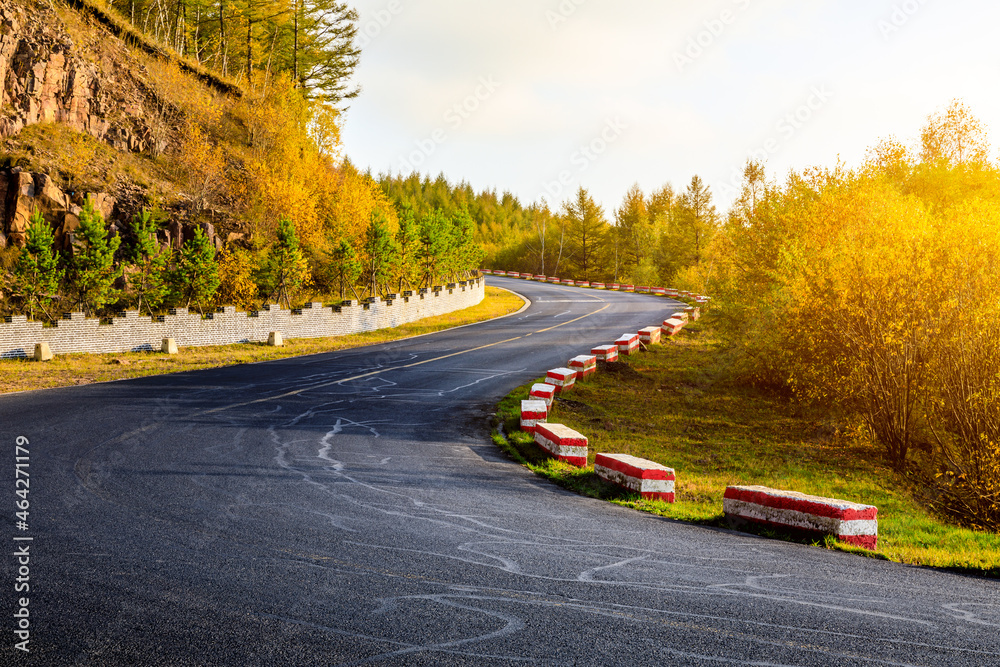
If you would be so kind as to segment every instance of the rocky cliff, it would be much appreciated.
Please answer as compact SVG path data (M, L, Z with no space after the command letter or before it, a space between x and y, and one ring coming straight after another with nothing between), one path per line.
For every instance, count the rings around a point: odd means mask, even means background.
M110 178L106 191L75 187L59 177L60 165L38 166L11 157L17 148L32 156L38 151L32 145L24 149L18 135L35 124L58 123L90 136L118 152L157 156L169 148L180 113L160 96L136 50L108 29L106 15L77 11L82 4L73 0L0 0L0 218L0 246L23 245L30 215L36 207L53 227L60 247L69 247L85 197L90 196L111 226L125 227L135 211L149 203L148 194L127 179ZM192 233L190 228L161 231L162 241L175 246Z
M123 42L106 31L95 30L79 44L73 42L65 25L50 4L33 0L6 0L0 7L0 131L0 137L15 135L28 125L43 122L65 123L121 150L142 151L149 149L155 141L148 120L156 115L156 100L145 78L142 66L131 57L130 50Z

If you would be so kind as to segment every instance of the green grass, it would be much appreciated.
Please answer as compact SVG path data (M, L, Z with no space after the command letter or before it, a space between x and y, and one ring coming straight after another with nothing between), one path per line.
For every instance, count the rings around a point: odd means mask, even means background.
M0 359L0 393L85 384L250 363L340 350L388 342L500 317L518 310L525 304L522 299L503 289L487 286L485 299L479 305L439 316L428 318L394 328L338 337L286 340L284 347L271 347L261 343L181 348L179 354L170 356L157 352L140 352L101 354L78 354L56 355L52 361L42 363L24 359Z
M875 554L828 539L804 540L817 545L901 562L1000 576L1000 536L957 527L934 515L920 500L908 479L885 465L876 449L854 437L827 416L812 414L783 396L735 382L728 353L715 337L709 320L690 325L676 338L617 364L602 364L598 374L557 399L549 421L563 423L589 437L589 468L581 469L549 459L518 427L520 400L527 397L530 384L516 389L499 404L498 419L508 437L495 436L495 441L520 462L542 476L578 493L679 520L708 525L726 525L722 513L724 488L732 484L753 484L876 505L879 509L879 546ZM598 452L625 453L661 463L677 470L676 503L649 502L598 479L591 466ZM795 537L764 530L765 535L790 539Z

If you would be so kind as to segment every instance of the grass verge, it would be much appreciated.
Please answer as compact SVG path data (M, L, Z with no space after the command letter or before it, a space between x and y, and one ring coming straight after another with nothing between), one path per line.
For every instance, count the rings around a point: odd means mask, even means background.
M496 318L519 310L525 304L521 298L503 289L487 285L485 299L479 305L440 316L424 319L395 328L338 337L286 340L284 347L270 347L262 343L239 344L219 346L182 348L177 355L170 356L155 352L139 352L104 354L79 354L57 355L52 361L41 363L23 359L0 359L0 393L76 385L257 362L347 349L393 341Z
M564 424L588 436L590 447L589 468L581 469L547 458L528 435L518 430L520 401L528 396L530 383L510 393L499 405L494 441L515 459L538 474L579 493L678 520L716 526L726 525L721 511L724 490L730 484L754 484L877 505L879 509L879 547L874 553L829 539L803 540L820 546L903 563L943 568L1000 578L1000 536L957 527L934 515L919 499L919 490L904 476L883 465L878 451L842 430L826 416L811 414L786 398L733 381L727 352L716 338L709 319L687 326L678 337L618 364L602 364L598 373L556 401L550 421ZM662 463L677 470L676 503L651 502L603 481L592 470L597 452L625 453ZM795 536L763 530L760 534L788 540Z

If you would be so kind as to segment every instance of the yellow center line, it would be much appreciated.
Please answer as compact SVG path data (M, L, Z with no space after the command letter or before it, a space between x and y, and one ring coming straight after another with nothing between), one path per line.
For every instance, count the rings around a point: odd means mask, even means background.
M238 403L202 411L196 414L203 415L218 413L236 408L254 405L292 397L308 392L353 381L370 377L391 371L407 369L508 343L525 338L535 333L544 333L576 322L599 313L613 305L609 303L600 309L561 324L520 336L476 347L429 359L404 365L379 369L358 375L287 392L282 394Z

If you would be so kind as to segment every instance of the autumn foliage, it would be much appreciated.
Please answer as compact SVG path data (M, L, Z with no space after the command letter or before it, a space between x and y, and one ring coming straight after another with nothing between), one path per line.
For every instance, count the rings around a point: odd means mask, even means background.
M929 119L915 152L894 141L882 142L860 169L813 169L790 175L784 186L767 182L759 165L748 164L743 193L709 252L714 269L710 286L731 341L743 351L747 372L760 381L790 388L799 398L825 406L861 426L894 467L936 479L935 503L977 528L1000 529L1000 186L1000 170L987 159L989 151L980 125L964 106L955 102L948 110Z

